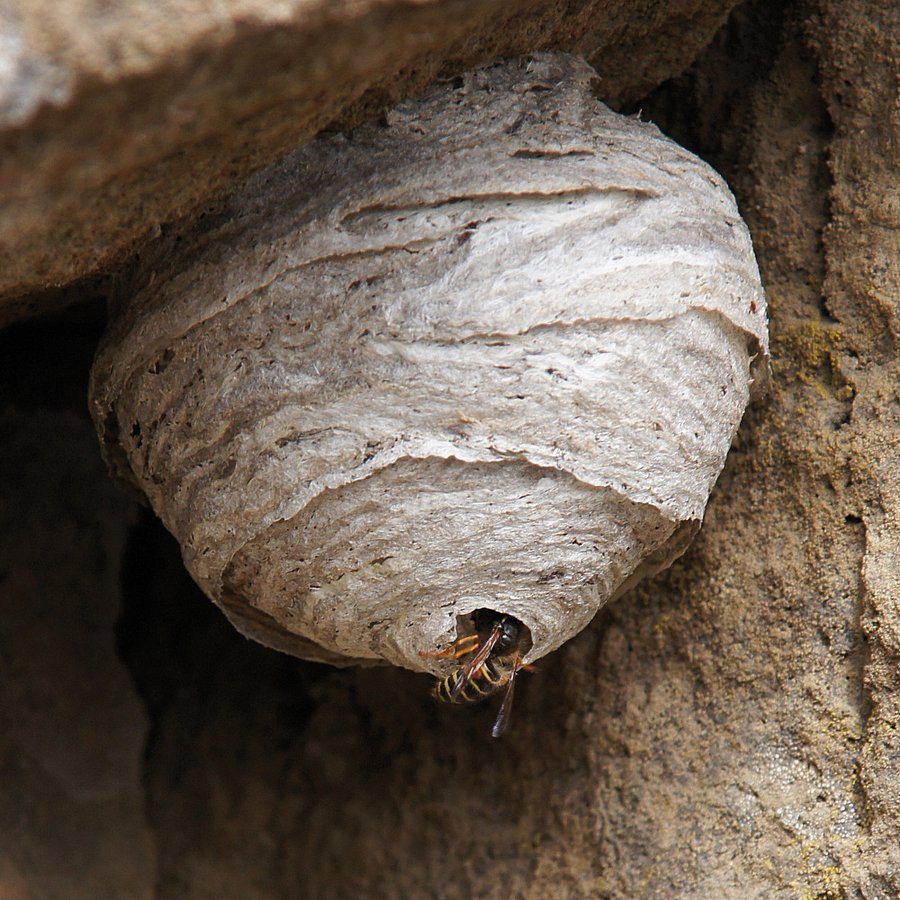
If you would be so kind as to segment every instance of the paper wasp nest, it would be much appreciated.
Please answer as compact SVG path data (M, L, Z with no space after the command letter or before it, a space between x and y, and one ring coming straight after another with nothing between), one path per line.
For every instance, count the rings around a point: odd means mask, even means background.
M449 663L420 658L471 629L468 614L482 607L513 615L530 629L532 661L576 635L607 600L679 556L696 530L767 352L764 298L748 233L721 177L647 123L613 114L591 96L592 69L575 57L542 54L477 70L353 133L325 135L247 182L221 215L144 261L143 288L122 305L94 365L91 406L112 469L139 489L180 541L188 570L244 634L299 656L339 663L382 659L417 670L445 671Z

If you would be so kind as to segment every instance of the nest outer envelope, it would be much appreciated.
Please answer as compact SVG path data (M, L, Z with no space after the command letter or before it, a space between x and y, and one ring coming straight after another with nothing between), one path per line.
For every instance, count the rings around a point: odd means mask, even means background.
M592 97L593 71L581 59L561 54L540 54L476 69L352 133L324 135L252 178L230 200L224 213L198 228L189 243L172 240L144 264L142 289L121 306L94 364L91 407L112 470L143 493L179 541L190 573L244 634L288 653L341 665L378 660L441 674L451 664L418 655L444 647L468 628L466 616L481 606L516 616L529 628L534 661L583 629L603 603L681 554L695 532L750 396L764 381L768 351L764 297L749 235L722 177L649 124L612 113Z

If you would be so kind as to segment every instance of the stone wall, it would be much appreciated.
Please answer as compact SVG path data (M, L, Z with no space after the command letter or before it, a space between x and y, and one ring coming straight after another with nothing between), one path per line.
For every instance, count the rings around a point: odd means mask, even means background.
M618 34L614 53L597 37L593 57L622 70L605 98L651 119L726 175L752 231L770 304L773 390L745 419L696 541L676 566L606 608L586 631L520 680L512 728L501 742L489 737L492 709L436 707L426 677L391 669L337 671L277 654L243 640L186 578L176 548L156 521L119 498L102 470L82 394L106 281L99 279L56 295L22 295L9 314L75 299L67 313L8 328L2 338L0 657L5 662L0 698L0 894L4 897L314 898L403 897L731 897L882 898L900 895L900 438L896 46L900 24L894 4L836 0L783 4L757 0L738 8L700 53L723 6L683 14L677 35L670 21L615 19L603 29L591 4L559 4L555 31L530 32L525 18L515 40L564 44L576 33ZM115 203L91 240L86 219L21 211L34 225L15 230L17 270L2 265L12 284L42 286L94 271L135 237L226 184L233 159L244 172L262 160L245 151L252 127L227 147L228 164L198 158L199 180L177 201L153 198L142 209L122 182L132 224L121 229ZM485 11L466 39L472 52L446 51L419 79L491 51L503 26ZM357 84L321 100L322 115L266 144L268 155L340 114ZM380 72L383 93L370 92L344 115L353 117L421 81ZM78 174L67 200L59 189L62 161L46 193L65 210L98 202ZM63 269L28 280L38 269L29 253L55 253L61 232L72 242ZM159 156L188 171L191 152L170 145ZM267 115L272 122L297 112L281 98ZM442 4L415 4L403 13L434 17ZM137 147L139 126L129 118L121 143ZM682 78L661 83L680 69L681 51L696 59ZM85 94L102 110L107 88ZM236 98L246 89L222 75Z

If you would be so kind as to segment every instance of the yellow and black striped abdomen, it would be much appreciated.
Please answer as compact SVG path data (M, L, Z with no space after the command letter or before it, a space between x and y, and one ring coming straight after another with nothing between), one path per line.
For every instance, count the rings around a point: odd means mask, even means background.
M488 660L471 678L465 686L453 697L453 692L463 676L464 667L458 668L445 678L437 683L434 689L435 698L442 702L455 703L477 702L498 691L508 680L508 674L497 670L492 661Z

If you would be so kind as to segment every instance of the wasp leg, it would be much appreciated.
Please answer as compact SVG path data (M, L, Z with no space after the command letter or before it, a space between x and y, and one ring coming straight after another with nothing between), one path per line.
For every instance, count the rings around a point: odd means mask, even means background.
M423 658L436 659L446 659L448 658L457 659L470 653L478 649L480 642L477 634L457 639L446 649L442 651L432 652L419 651L419 656Z
M484 643L479 646L477 652L466 665L452 692L453 699L460 695L476 674L482 671L501 635L501 625L498 621L494 626L490 635Z

